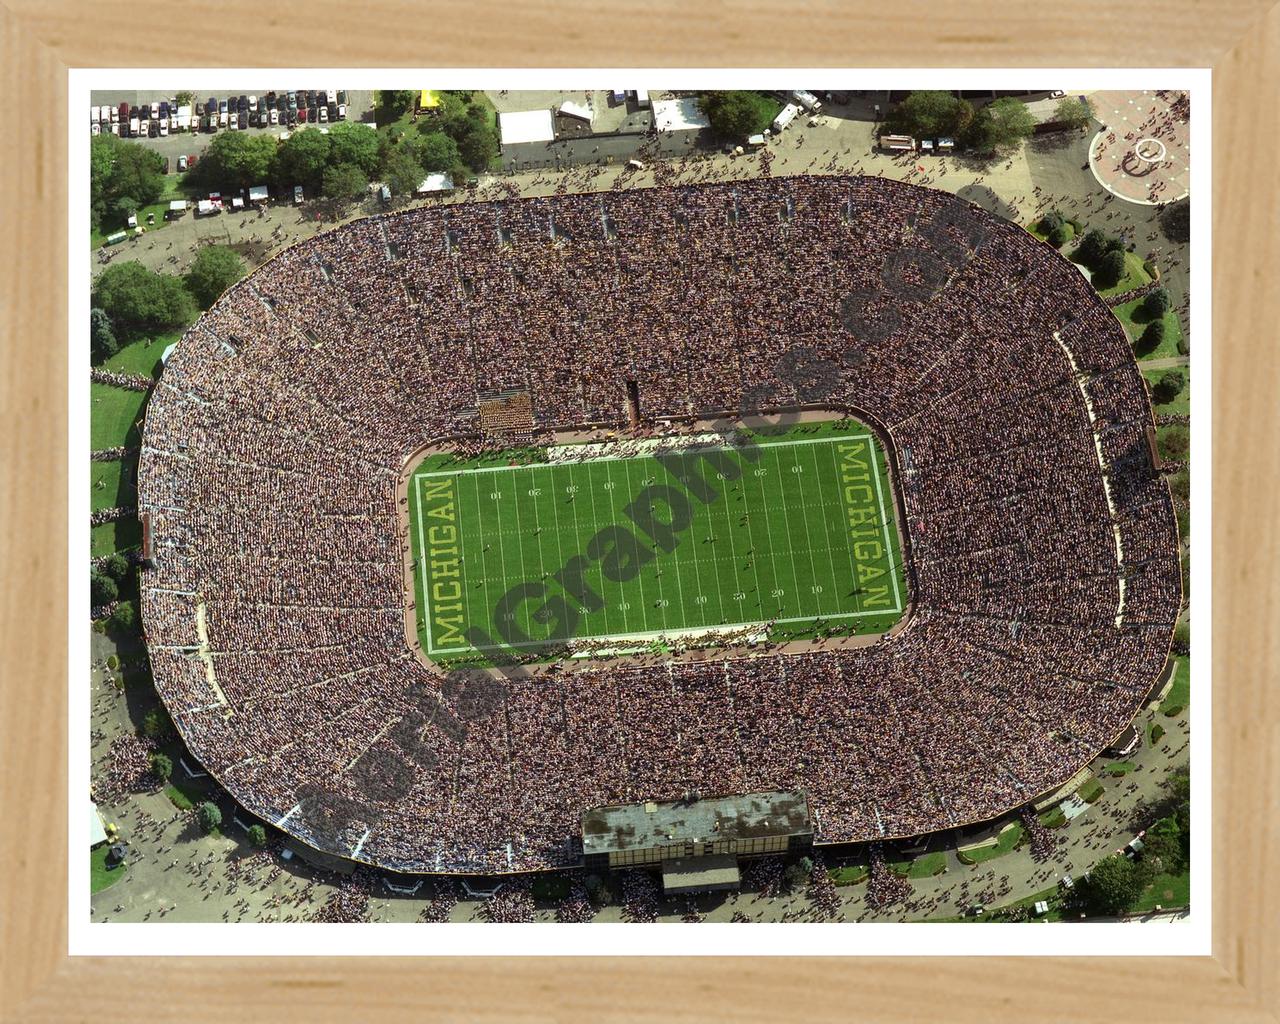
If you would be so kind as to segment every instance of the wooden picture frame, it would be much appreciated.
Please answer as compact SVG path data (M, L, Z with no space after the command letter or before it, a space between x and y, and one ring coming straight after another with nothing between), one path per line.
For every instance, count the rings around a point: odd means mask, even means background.
M988 2L940 7L922 0L884 8L832 3L700 8L663 2L640 11L563 2L532 10L485 4L445 11L380 1L358 7L323 2L292 13L231 0L214 12L168 2L146 5L138 19L117 8L51 0L8 0L0 10L0 96L16 110L0 159L5 267L0 277L0 526L7 579L0 593L0 640L4 693L0 703L0 1018L17 1022L80 1020L105 1012L142 1020L206 1019L247 1012L270 1020L638 1021L643 1020L982 1020L1002 1012L1035 1020L1099 1021L1150 1013L1166 1021L1273 1021L1280 1015L1276 897L1266 870L1277 862L1280 766L1275 685L1280 666L1273 627L1279 600L1277 489L1280 367L1274 348L1280 293L1268 273L1280 263L1274 200L1280 145L1274 114L1280 94L1280 11L1267 1L1205 6L1181 0L1149 9L1100 4L1019 9ZM1213 956L1189 958L875 958L871 960L686 958L166 958L67 956L67 423L67 69L100 65L214 66L235 65L574 66L1185 66L1213 68L1215 561L1213 689ZM617 31L625 17L639 30Z

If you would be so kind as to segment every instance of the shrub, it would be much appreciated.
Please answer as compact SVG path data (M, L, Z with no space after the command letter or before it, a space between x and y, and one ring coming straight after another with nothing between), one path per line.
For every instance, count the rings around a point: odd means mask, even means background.
M251 844L260 848L266 846L268 839L265 828L260 824L254 824L248 828L247 833L248 838Z
M1064 225L1059 225L1048 235L1048 241L1056 248L1060 249L1070 240L1071 234L1069 228Z
M1148 323L1144 329L1135 347L1141 353L1148 353L1155 350L1165 340L1165 322L1161 319Z
M1177 624L1174 632L1173 643L1176 653L1189 654L1190 650L1190 627L1189 622L1184 619Z
M220 826L222 822L222 814L217 805L208 801L199 804L196 809L196 820L203 831L209 833Z
M231 247L210 244L200 250L186 275L186 285L202 309L208 309L224 291L246 274L246 267L239 255Z
M1189 335L1183 334L1179 339L1177 345L1177 349L1180 355L1189 357L1190 343Z
M114 672L120 668L120 662L118 656L114 654L110 654L106 660L107 668Z
M1175 704L1162 709L1162 712L1166 717L1175 718L1184 710L1183 705Z
M1184 470L1179 472L1170 478L1170 486L1173 497L1177 500L1186 503L1189 499L1189 473Z
M1158 743L1163 737L1165 733L1163 726L1157 723L1152 726L1150 732L1150 737L1153 744Z
M90 312L90 328L91 354L94 361L101 361L107 359L118 351L119 346L112 327L110 318L104 310L94 307Z

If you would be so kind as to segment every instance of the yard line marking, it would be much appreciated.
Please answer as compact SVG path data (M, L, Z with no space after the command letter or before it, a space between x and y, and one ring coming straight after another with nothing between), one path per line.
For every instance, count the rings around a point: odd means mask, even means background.
M812 549L812 539L807 518L805 522L806 537L811 547L810 558L813 574L813 582L811 586L819 585L816 564ZM820 517L822 521L828 552L833 548L830 532L829 523L824 507L819 509ZM812 451L815 480L821 480L821 470L818 462L816 449ZM820 618L824 602L821 594L813 594L817 599L817 616ZM837 508L839 499L839 483L837 479L836 483L837 489Z
M787 560L790 564L793 582L798 601L800 592L800 584L798 574L796 568L797 552L791 548L793 536L790 527L790 521L794 516L788 512L786 516L787 524L786 526L787 532L786 536L789 549L788 554L789 556ZM796 481L800 484L799 491L800 503L797 509L797 514L803 523L806 519L798 509L803 509L806 488L803 483ZM781 453L775 452L775 460L781 475ZM792 463L793 467L802 470L803 467L798 460ZM784 511L786 511L786 505L784 496ZM797 473L793 475L799 477L801 473ZM781 613L781 606L778 613ZM803 610L798 607L797 610Z

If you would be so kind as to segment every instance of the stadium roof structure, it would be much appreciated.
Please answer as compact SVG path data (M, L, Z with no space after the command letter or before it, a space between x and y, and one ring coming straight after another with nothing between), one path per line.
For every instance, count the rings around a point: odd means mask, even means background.
M502 145L553 141L555 137L554 118L550 108L536 110L503 112L499 112L499 125Z
M694 130L710 127L710 121L706 114L701 111L696 97L684 97L680 98L654 101L652 107L655 129L660 132Z
M590 854L652 847L679 840L745 839L804 834L813 830L806 795L798 792L762 792L707 799L684 799L672 801L623 804L593 808L584 812L582 819L584 851Z
M1071 262L1021 228L948 193L871 176L801 176L427 207L352 221L289 247L231 288L184 333L147 402L138 472L139 514L150 526L153 565L140 575L141 616L156 688L193 756L244 808L318 850L404 872L502 873L580 863L583 810L635 800L672 801L689 792L804 791L820 844L912 837L994 819L1067 782L1129 724L1165 664L1181 599L1177 530L1168 484L1151 467L1144 439L1152 408L1124 328ZM641 388L646 417L684 419L805 404L850 413L882 435L900 510L911 605L903 628L869 646L755 650L750 658L562 664L550 675L510 673L471 694L413 648L399 484L415 450L475 434L481 392L528 391L536 431L621 420L629 381ZM831 370L822 393L797 383L789 368L816 360Z

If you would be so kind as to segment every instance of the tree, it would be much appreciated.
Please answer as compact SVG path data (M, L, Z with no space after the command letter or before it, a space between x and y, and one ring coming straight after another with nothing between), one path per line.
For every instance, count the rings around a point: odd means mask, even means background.
M891 132L919 137L957 137L963 135L974 121L974 109L970 103L946 91L924 90L911 93L893 108L886 120L886 126Z
M350 164L342 164L328 167L323 170L321 192L324 197L340 202L355 201L367 193L368 179L360 167Z
M1123 250L1113 249L1104 254L1093 272L1094 283L1103 288L1108 288L1114 286L1123 278L1126 268L1126 258Z
M280 147L276 165L276 179L284 185L300 184L313 188L319 186L324 169L328 162L330 145L328 137L317 129L310 128L293 133Z
M1179 873L1184 866L1183 849L1183 840L1176 818L1171 816L1161 819L1148 829L1143 839L1144 845L1142 856L1152 871L1173 874Z
M136 261L109 265L97 278L93 287L92 304L107 313L117 334L124 332L147 332L185 325L195 318L197 311L193 298L181 279L149 270Z
M255 823L247 829L248 838L252 845L259 848L267 846L268 837L265 828L260 824Z
M118 599L118 588L115 581L108 576L95 571L91 575L91 604L95 607L103 606Z
M125 141L112 134L102 134L91 139L90 181L91 189L91 217L95 226L100 228L106 223L123 223L125 217L141 207L157 201L164 188L164 160L159 154L139 144Z
M1185 377L1178 370L1168 370L1161 376L1152 389L1152 397L1154 402L1159 405L1167 404L1179 395L1185 386Z
M1065 221L1060 212L1056 210L1051 210L1043 215L1037 225L1040 232L1047 235L1051 233L1064 225Z
M1166 459L1176 462L1184 462L1188 456L1190 438L1188 430L1184 427L1174 426L1163 430L1159 438L1159 446L1162 456Z
M143 734L147 737L154 740L166 740L175 734L175 729L167 711L162 705L151 708L144 717L142 727Z
M1071 234L1070 229L1064 224L1060 224L1049 233L1048 240L1054 247L1060 249L1070 240Z
M101 362L118 352L118 346L109 316L100 308L92 308L90 312L90 330L91 352L93 360Z
M708 91L699 94L697 100L700 109L709 119L712 132L721 139L744 140L749 136L760 132L769 125L777 105L758 91Z
M201 248L186 275L186 285L202 310L208 309L226 289L244 276L247 268L239 255L230 246L211 245Z
M1081 129L1087 127L1095 116L1092 101L1085 97L1064 97L1056 104L1053 120L1064 124L1072 128Z
M1165 208L1160 215L1160 222L1161 230L1169 240L1180 243L1190 242L1190 199L1183 199Z
M196 818L199 825L204 832L209 833L220 826L222 822L222 815L218 806L208 800L199 804L196 808Z
M419 135L415 138L406 138L402 145L406 146L416 160L426 172L449 172L461 167L462 159L457 143L453 139L441 132L432 132Z
M1097 228L1092 228L1085 232L1080 244L1076 246L1073 258L1079 264L1083 264L1091 269L1098 265L1109 252L1124 251L1124 243L1120 239Z
M496 126L488 113L483 107L474 104L468 108L466 119L467 130L461 137L453 136L465 165L475 172L481 172L487 170L500 151L500 141Z
M1169 296L1166 290L1162 288L1158 288L1148 293L1142 305L1143 312L1152 319L1163 317L1169 308L1170 304Z
M1013 98L1002 98L994 101L980 109L975 116L968 132L968 143L974 148L983 152L993 152L1018 147L1032 134L1036 122L1026 105Z
M1111 855L1094 866L1087 878L1081 879L1076 888L1077 897L1085 909L1092 913L1104 915L1119 915L1129 910L1140 897L1149 879L1149 871L1142 865L1121 855Z
M156 752L151 755L150 761L151 771L156 777L162 781L168 781L171 777L173 769L173 765L171 759L165 754L161 752Z
M135 615L133 605L127 601L122 601L116 607L109 620L110 627L116 631L126 631L134 625Z
M375 121L379 127L399 119L409 108L413 101L413 92L409 90L390 91L384 90L375 92L374 96L375 108Z
M272 178L278 149L277 139L269 134L226 132L215 135L199 164L186 176L189 183L213 190L230 191L264 184Z
M117 552L106 557L102 565L102 571L118 583L123 581L129 572L130 566L128 558L121 553Z
M329 160L332 165L348 164L359 168L367 177L376 174L379 164L379 135L367 125L357 122L341 121L329 126Z
M1137 348L1142 353L1148 353L1155 350L1165 339L1165 325L1163 320L1154 320L1147 324L1140 336Z
M417 188L425 178L425 172L422 166L404 146L398 146L393 148L384 163L383 176L394 195L413 195Z

